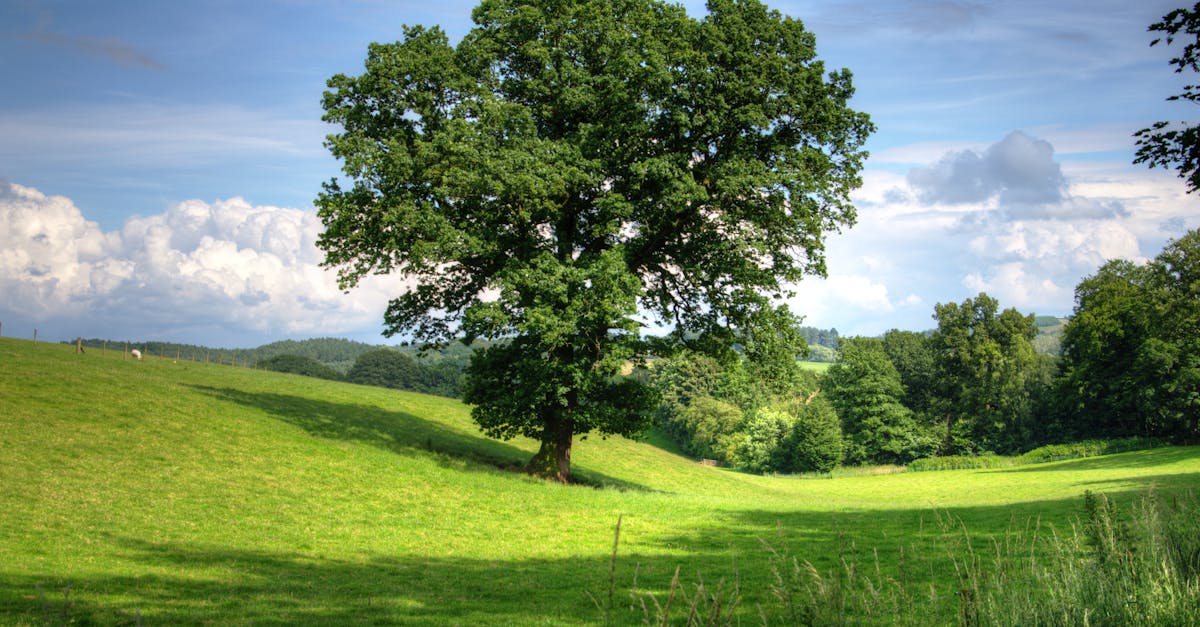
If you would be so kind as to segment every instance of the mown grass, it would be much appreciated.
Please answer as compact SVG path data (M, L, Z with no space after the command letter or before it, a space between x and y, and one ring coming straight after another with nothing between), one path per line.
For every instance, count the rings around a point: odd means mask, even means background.
M822 362L803 361L798 362L801 368L820 374L823 373L833 366L833 362Z
M901 577L912 555L923 555L921 578L935 593L914 620L953 622L960 611L953 542L986 547L990 539L1031 522L1065 531L1084 510L1081 494L1088 489L1127 503L1149 485L1166 494L1195 485L1200 475L1200 448L1169 448L1014 468L845 477L819 481L758 476L700 465L670 450L621 438L586 438L574 450L574 466L585 485L564 486L532 480L513 471L536 450L532 441L497 442L481 436L462 405L448 399L212 364L154 358L138 362L95 349L77 356L70 347L0 338L0 624L44 624L68 620L101 624L362 624L591 624L644 618L634 602L668 598L677 569L681 588L694 594L701 582L736 581L741 600L734 613L745 624L757 624L760 610L773 602L779 555L799 557L824 574L847 563L877 564L881 577ZM604 611L612 581L623 611ZM617 560L613 562L613 527L622 518Z

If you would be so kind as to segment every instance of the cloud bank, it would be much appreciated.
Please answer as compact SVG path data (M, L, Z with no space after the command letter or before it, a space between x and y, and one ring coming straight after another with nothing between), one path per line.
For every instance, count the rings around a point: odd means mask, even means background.
M1016 130L987 145L947 146L936 155L923 146L893 152L928 156L905 173L870 168L854 199L860 213L857 227L828 239L829 279L800 282L788 304L812 326L837 328L843 335L874 335L892 328L931 329L933 304L962 300L983 291L1027 313L1066 315L1072 310L1074 286L1110 258L1141 260L1155 256L1168 240L1200 225L1195 203L1172 173L1089 159L1059 161L1049 140ZM252 346L278 339L329 335L378 342L386 301L406 289L398 277L372 277L346 295L338 289L334 275L319 266L322 256L314 245L322 227L313 211L251 204L243 199L180 202L155 215L131 218L109 232L84 217L71 200L0 180L0 250L0 317L5 335L24 335L13 324L52 329L56 340L74 336L185 341L213 346Z
M404 289L398 278L374 277L348 295L339 290L333 273L320 268L322 257L315 244L322 226L313 211L253 205L240 198L211 202L191 200L172 205L162 214L128 219L121 230L104 232L65 197L45 195L36 189L0 181L0 222L9 226L0 231L0 315L49 330L61 339L78 336L117 339L160 339L213 345L255 345L276 339L321 336L372 336L376 340L386 301ZM3 328L7 336L19 333L10 323Z
M1194 202L1168 173L1148 171L1122 163L1088 160L1058 162L1051 142L1016 130L988 146L944 147L939 156L930 154L927 146L893 149L885 160L896 164L898 155L924 154L929 161L910 169L905 175L867 168L864 186L855 196L860 223L845 234L829 239L829 280L802 282L791 305L814 326L835 326L844 334L878 334L890 328L931 329L934 303L959 301L983 291L997 298L1003 307L1016 307L1026 313L1066 315L1073 309L1075 285L1109 259L1122 258L1140 261L1157 254L1166 241L1200 225Z

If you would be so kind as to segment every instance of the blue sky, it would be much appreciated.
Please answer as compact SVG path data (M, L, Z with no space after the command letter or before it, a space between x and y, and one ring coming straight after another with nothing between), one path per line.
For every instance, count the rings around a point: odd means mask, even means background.
M11 0L0 4L0 318L5 336L60 338L95 337L193 342L214 346L254 346L279 339L330 336L391 343L379 334L385 302L404 288L397 277L379 277L344 295L313 245L320 228L311 205L322 183L340 172L323 147L320 96L330 75L359 72L369 42L396 40L403 24L441 25L455 42L470 28L472 2L174 1L74 2ZM810 324L856 335L932 327L932 305L987 293L1026 312L1066 315L1072 309L1074 285L1109 258L1152 258L1168 240L1200 225L1198 202L1172 173L1133 165L1133 132L1155 121L1190 119L1188 105L1164 101L1185 83L1168 65L1172 49L1151 46L1146 27L1177 5L1158 1L967 2L947 1L848 2L776 0L768 5L803 21L817 36L817 52L830 68L848 67L856 79L855 107L870 114L878 127L858 194L859 225L829 238L829 279L801 282L790 304ZM701 2L684 2L692 16L704 13Z

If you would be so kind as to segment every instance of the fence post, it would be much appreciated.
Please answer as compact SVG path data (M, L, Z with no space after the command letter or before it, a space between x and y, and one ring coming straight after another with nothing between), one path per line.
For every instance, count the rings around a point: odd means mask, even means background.
M34 328L33 337L33 342L36 347L37 341L37 336L38 332L37 328Z

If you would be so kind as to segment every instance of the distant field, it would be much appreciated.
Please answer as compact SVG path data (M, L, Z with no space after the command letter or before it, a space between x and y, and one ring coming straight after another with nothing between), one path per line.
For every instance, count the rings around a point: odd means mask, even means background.
M829 369L834 363L822 362L800 361L799 363L802 368L818 373L822 373Z
M1082 511L1082 492L1099 490L1124 500L1150 486L1165 492L1199 485L1200 447L1172 448L1009 469L912 473L819 480L755 476L707 466L647 443L594 437L578 442L574 468L589 485L563 486L536 481L513 472L536 449L532 441L499 442L481 436L463 405L451 400L235 367L156 358L138 362L96 349L77 356L71 346L0 340L0 624L88 623L99 624L361 624L602 624L612 581L615 622L641 623L641 594L664 600L677 567L686 590L738 581L743 624L758 624L756 605L771 600L771 550L805 558L824 573L848 560L878 568L881 577L920 577L933 591L926 610L933 625L954 621L960 611L954 560L943 548L965 540L984 551L1011 529L1033 524L1065 531ZM622 520L615 570L609 575L617 517Z

